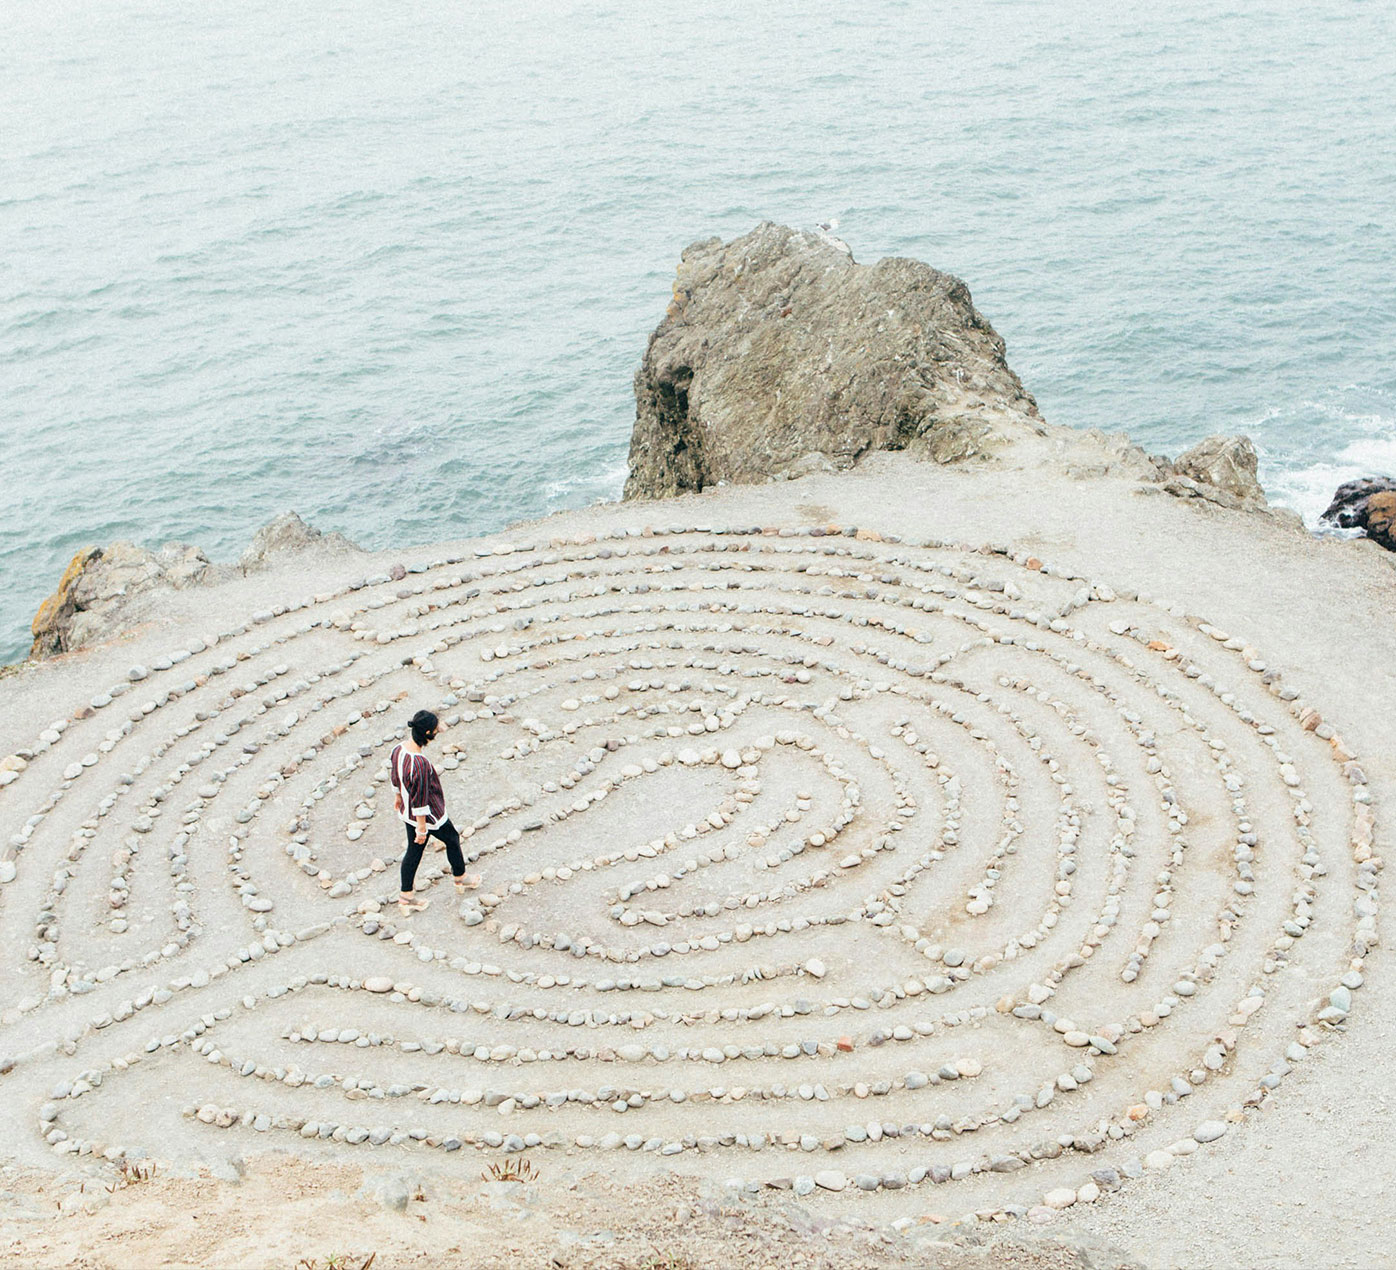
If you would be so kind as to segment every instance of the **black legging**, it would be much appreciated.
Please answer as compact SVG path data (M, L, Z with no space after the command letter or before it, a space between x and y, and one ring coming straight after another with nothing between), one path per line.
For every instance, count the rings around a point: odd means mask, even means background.
M417 825L408 823L406 827L407 849L401 862L401 891L408 895L413 891L415 876L423 854L425 843L416 842ZM444 843L453 875L458 878L465 873L465 861L461 850L459 833L448 818L437 828L428 830L428 837L434 836Z

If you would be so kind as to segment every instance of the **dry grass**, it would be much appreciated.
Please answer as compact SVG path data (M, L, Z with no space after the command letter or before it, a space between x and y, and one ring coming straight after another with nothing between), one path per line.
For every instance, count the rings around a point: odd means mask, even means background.
M524 1158L491 1163L482 1175L485 1181L506 1182L520 1182L524 1183L536 1181L539 1175L532 1163Z
M296 1264L295 1270L369 1270L376 1259L377 1252L367 1254L367 1258L360 1258L360 1254L329 1254L323 1258L302 1258Z

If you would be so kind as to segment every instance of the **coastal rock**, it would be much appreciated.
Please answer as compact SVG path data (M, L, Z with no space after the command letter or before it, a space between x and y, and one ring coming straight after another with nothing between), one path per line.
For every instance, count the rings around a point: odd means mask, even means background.
M1384 492L1372 496L1368 501L1365 527L1368 537L1388 550L1396 551L1396 492Z
M974 306L965 283L915 260L890 257L870 266L857 264L842 244L826 236L765 223L729 244L714 238L693 244L683 253L667 314L651 337L635 382L637 410L630 451L626 499L664 497L725 482L746 483L850 466L868 451L905 449L943 463L992 454L1015 438L1045 432L1035 401L1006 363L1004 343Z
M358 546L339 533L325 533L309 525L293 510L279 515L256 532L249 546L239 560L239 568L246 572L267 566L269 555L313 547L335 551L358 551Z
M42 603L32 623L33 643L30 656L37 659L85 647L108 637L116 631L115 614L133 597L161 586L179 590L208 580L212 565L202 551L188 544L170 543L154 551L120 540L105 547L87 547L79 551L70 562L55 592Z
M33 644L30 657L39 658L64 651L63 640L76 609L75 587L86 569L102 557L101 547L90 546L78 551L68 565L54 593L42 602L32 622Z
M55 592L42 603L32 623L31 659L36 660L80 649L111 639L138 620L134 600L149 598L161 590L175 590L222 581L234 575L232 567L213 564L196 546L173 541L154 551L123 540L104 546L87 546L73 556ZM265 566L274 554L311 547L335 551L360 550L340 534L324 534L308 525L293 511L279 516L258 531L238 567L244 572Z
M1396 550L1396 477L1368 477L1347 482L1340 486L1320 518L1322 523L1341 528L1361 528L1374 541L1388 550Z
M1266 506L1266 496L1257 478L1257 455L1253 444L1247 436L1210 436L1181 455L1172 463L1173 479L1164 483L1169 492L1184 497L1200 497L1223 506L1235 508L1262 508Z

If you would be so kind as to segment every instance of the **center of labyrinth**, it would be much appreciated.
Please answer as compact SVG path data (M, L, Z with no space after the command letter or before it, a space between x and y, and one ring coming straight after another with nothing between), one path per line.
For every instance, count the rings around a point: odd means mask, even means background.
M1337 734L1243 641L1167 606L1004 551L827 530L671 528L494 548L398 570L192 641L77 709L7 762L0 811L11 852L0 865L0 951L11 988L0 1039L31 1130L56 1153L202 1162L281 1142L310 1155L456 1160L527 1151L536 1165L643 1175L661 1166L748 1186L921 1191L923 1203L950 1213L1089 1199L1144 1169L1167 1167L1244 1119L1327 1032L1345 1025L1375 931L1378 860L1366 776ZM416 882L432 906L405 917L394 903L405 830L393 811L387 756L422 706L442 717L432 755L480 890L459 901L434 838Z

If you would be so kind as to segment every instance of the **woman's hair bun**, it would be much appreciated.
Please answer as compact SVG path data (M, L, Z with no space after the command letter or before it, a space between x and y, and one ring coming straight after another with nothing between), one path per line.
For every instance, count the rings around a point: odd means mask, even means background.
M437 715L429 710L420 710L408 721L414 742L419 745L423 744L429 737L437 731L439 723Z

